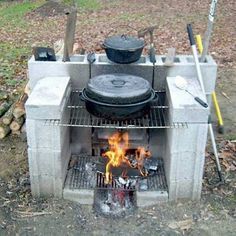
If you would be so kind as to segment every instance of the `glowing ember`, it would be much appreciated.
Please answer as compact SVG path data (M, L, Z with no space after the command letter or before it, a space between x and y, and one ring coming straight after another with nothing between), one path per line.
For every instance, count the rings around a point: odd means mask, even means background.
M138 147L136 151L135 152L135 156L136 162L134 163L130 160L127 154L127 152L129 148L129 139L128 132L123 133L121 132L116 132L108 138L109 147L109 151L105 152L102 156L108 158L108 162L106 166L105 178L105 182L106 184L110 184L112 180L112 167L122 167L122 166L135 168L139 170L141 174L141 175L146 176L147 174L143 169L144 162L145 158L149 158L152 154L148 151L146 151L144 147ZM125 170L122 174L123 177L127 176L126 175Z

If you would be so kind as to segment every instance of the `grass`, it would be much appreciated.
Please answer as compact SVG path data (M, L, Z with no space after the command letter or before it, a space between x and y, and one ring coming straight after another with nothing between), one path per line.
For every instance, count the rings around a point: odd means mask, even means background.
M82 8L86 10L99 10L101 7L101 3L97 0L76 0L79 8Z
M236 134L227 134L226 136L225 134L225 139L227 140L231 140L230 141L236 140Z
M25 57L29 54L30 50L29 48L20 46L17 46L13 44L9 43L5 42L7 43L0 43L0 65L1 63L0 72L0 78L4 78L6 85L11 86L15 86L22 82L17 79L14 79L15 72L26 64L20 59Z
M0 80L3 79L6 85L14 87L22 82L14 78L16 73L20 68L25 66L25 61L20 59L22 58L30 53L30 48L26 45L18 45L12 42L0 42ZM0 0L0 27L7 32L11 32L24 30L28 28L28 23L26 19L24 19L25 14L40 6L40 5L46 1L40 0L32 1L26 0L22 2L16 2L2 1Z
M24 15L29 12L35 9L41 5L44 1L42 0L34 1L26 0L21 3L11 3L4 1L0 1L0 26L3 27L6 25L16 26L17 27L25 25L27 23L24 19Z

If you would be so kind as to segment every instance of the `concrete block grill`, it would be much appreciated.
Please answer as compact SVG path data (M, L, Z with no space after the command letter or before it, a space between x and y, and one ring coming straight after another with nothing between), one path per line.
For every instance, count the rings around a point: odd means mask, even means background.
M157 102L153 103L149 112L143 118L121 121L107 120L93 116L85 110L85 105L79 98L79 93L86 85L89 79L89 66L86 55L74 55L69 62L62 62L62 58L57 58L56 62L45 62L35 61L33 57L28 61L30 84L32 91L26 104L26 116L28 151L32 193L36 196L44 196L51 195L90 205L96 204L96 197L105 189L110 189L118 192L122 189L127 195L131 196L128 191L133 192L132 196L138 206L145 206L154 204L159 202L184 198L196 200L200 200L204 162L204 156L207 137L207 126L209 109L201 106L186 92L178 89L174 84L174 80L177 75L185 77L188 82L188 90L204 100L204 95L197 80L193 59L188 55L176 55L174 66L168 67L164 65L165 56L156 56L154 87L160 98ZM128 132L130 137L130 151L142 145L151 152L152 158L159 165L155 175L144 178L138 178L133 185L129 183L118 183L115 178L108 187L104 182L104 172L94 166L104 166L100 169L105 169L103 153L108 146L108 137L116 130ZM104 54L96 54L96 62L91 66L92 76L113 73L124 73L143 77L151 83L153 70L153 65L146 56L142 56L139 61L127 65L123 65L110 62ZM208 101L210 103L210 95L214 90L217 71L217 65L209 55L205 62L201 64Z

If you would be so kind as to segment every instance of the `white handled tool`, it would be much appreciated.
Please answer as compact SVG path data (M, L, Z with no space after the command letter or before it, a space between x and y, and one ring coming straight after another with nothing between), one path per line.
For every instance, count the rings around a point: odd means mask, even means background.
M198 79L201 86L201 88L204 94L205 94L205 90L202 78L202 75L199 62L197 50L195 42L191 24L188 24L187 26L187 30L191 47L192 49L194 60L197 72ZM216 160L217 171L219 176L220 181L224 182L223 181L223 178L220 165L218 153L217 151L215 139L213 131L212 125L210 122L210 115L209 117L208 126L210 134L212 145L214 153Z
M188 93L192 96L193 96L195 101L196 101L201 105L206 108L208 107L208 104L206 103L201 99L190 92L187 87L188 87L188 83L187 83L186 79L180 76L176 76L175 83L176 87L187 92Z

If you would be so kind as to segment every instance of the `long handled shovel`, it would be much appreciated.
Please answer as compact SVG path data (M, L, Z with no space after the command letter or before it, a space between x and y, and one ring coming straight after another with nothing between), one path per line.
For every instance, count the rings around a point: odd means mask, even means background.
M209 16L208 17L208 22L207 29L204 36L203 47L203 51L200 60L200 62L204 62L205 60L205 58L208 52L208 50L211 34L212 32L214 19L216 11L217 1L219 0L212 0L210 8Z
M187 26L187 30L191 47L192 49L194 60L197 72L197 76L202 90L205 95L205 90L203 82L202 75L199 62L197 50L193 33L191 24L188 24ZM210 134L212 146L216 161L217 170L219 177L220 181L224 182L223 181L223 178L220 165L218 153L217 151L215 139L212 126L210 119L210 115L209 117L208 126Z
M201 54L200 62L204 62L208 51L210 40L213 28L214 19L215 17L217 4L218 0L212 0L210 7L210 9L208 19L207 29L205 33L204 38L202 50L200 50ZM212 95L213 102L218 120L219 126L219 133L224 133L224 126L222 117L220 109L215 92L213 92ZM200 42L199 44L201 44L201 40L202 39L197 40Z

